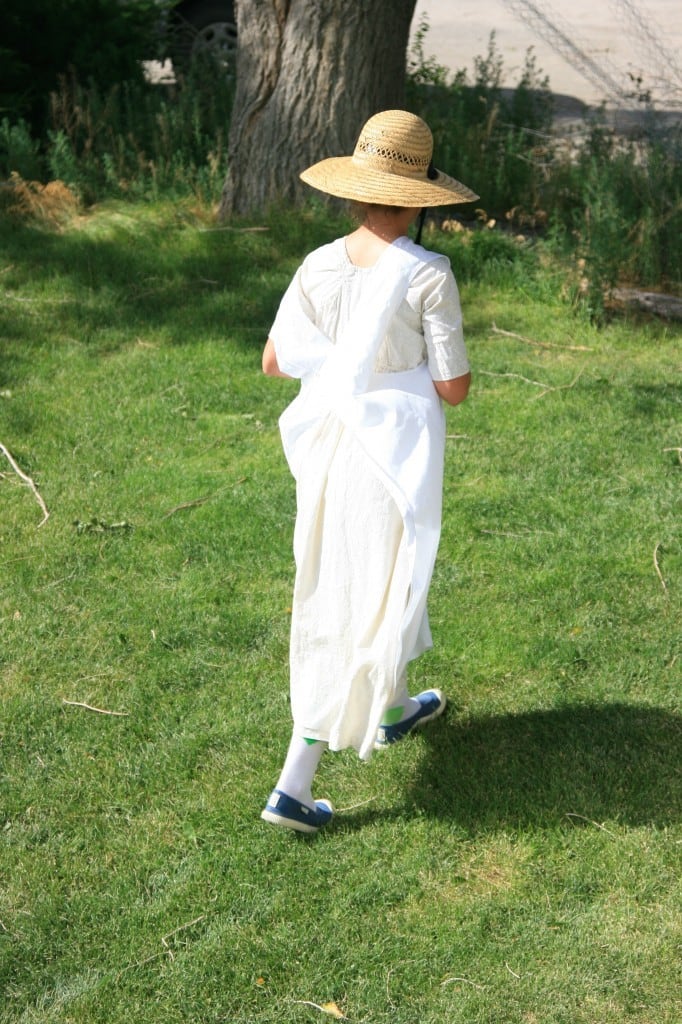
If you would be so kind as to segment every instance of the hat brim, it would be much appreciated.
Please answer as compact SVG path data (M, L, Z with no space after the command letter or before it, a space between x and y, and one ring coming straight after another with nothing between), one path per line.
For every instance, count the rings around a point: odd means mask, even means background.
M326 158L301 172L300 177L304 182L325 193L341 198L362 202L418 208L476 201L480 197L466 186L443 172L437 171L437 178L410 177L404 174L392 173L362 166L352 156Z

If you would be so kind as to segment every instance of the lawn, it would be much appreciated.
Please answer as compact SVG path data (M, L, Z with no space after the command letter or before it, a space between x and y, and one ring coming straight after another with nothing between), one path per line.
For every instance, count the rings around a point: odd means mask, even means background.
M661 322L620 316L598 331L566 298L563 271L522 244L476 247L458 236L429 236L428 243L448 250L460 279L474 383L468 402L448 412L444 530L430 601L435 648L414 665L413 688L440 686L451 700L445 718L364 765L349 751L323 759L316 790L338 808L333 825L312 840L280 832L258 819L288 742L287 648L292 580L293 485L281 452L277 421L297 385L261 376L260 351L282 292L304 251L333 237L340 226L319 210L269 219L264 230L217 230L207 211L183 206L104 205L59 227L2 221L0 234L0 440L37 494L0 453L0 1021L4 1024L268 1024L344 1018L371 1024L679 1024L682 927L682 536L682 329Z

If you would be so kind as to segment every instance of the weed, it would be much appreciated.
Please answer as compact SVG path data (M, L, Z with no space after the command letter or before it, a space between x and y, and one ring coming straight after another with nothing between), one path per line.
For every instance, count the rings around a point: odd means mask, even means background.
M16 172L12 172L4 196L4 209L11 218L56 227L72 219L79 207L77 196L61 180L53 180L44 185L39 182L23 180Z

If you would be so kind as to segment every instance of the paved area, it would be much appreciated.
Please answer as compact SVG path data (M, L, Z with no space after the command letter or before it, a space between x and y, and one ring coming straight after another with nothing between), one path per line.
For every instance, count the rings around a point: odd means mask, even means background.
M666 87L667 100L675 98L682 110L682 3L678 0L564 0L534 0L532 5L547 21L535 15L535 25L548 32L547 19L556 30L550 37L563 48L564 56L549 42L539 36L528 21L528 7L516 0L418 0L413 25L417 26L423 13L428 16L430 26L425 39L425 51L451 70L465 69L471 74L475 57L485 55L491 31L495 30L497 47L503 59L506 72L504 85L512 86L517 83L527 49L532 45L539 66L549 77L552 90L597 106L604 98L605 88L578 70L579 60L570 55L570 44L576 47L587 60L624 90L633 87L629 75L641 75L643 87L658 91L663 108L669 105L656 82L663 77L676 86L676 96ZM513 12L525 7L526 13L523 19ZM644 28L635 21L637 15L642 16ZM563 32L569 45L557 38Z

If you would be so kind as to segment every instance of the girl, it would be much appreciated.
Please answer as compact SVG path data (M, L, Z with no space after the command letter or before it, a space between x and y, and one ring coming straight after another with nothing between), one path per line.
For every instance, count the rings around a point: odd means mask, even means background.
M300 378L301 392L279 419L284 449L297 486L297 515L294 536L296 571L292 612L290 659L293 733L282 773L261 817L270 823L311 834L332 819L332 804L312 797L312 780L324 750L352 747L366 760L375 747L389 746L442 713L447 700L438 689L408 696L406 664L431 645L426 602L440 534L445 423L441 400L455 406L467 397L470 380L457 287L448 260L407 239L408 228L427 207L477 200L471 189L432 167L432 133L419 117L404 111L385 111L370 118L360 134L353 156L322 160L300 174L303 181L328 194L361 203L362 224L354 232L314 251L303 262L284 296L262 356L265 374Z

